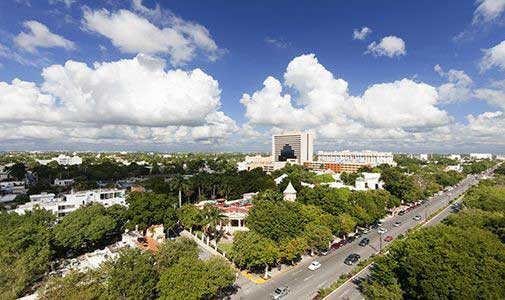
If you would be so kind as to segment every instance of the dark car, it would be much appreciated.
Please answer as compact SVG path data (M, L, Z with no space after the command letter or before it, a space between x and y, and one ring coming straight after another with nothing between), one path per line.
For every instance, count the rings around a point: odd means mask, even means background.
M398 213L399 216L403 216L405 214L405 210L404 212L403 210Z
M360 241L359 245L363 247L368 245L370 241L368 238L364 238Z
M332 249L320 249L318 250L319 254L319 255L324 256L328 255L331 250Z
M348 255L347 257L344 262L344 263L348 265L352 265L358 261L359 261L360 257L360 255L355 253Z

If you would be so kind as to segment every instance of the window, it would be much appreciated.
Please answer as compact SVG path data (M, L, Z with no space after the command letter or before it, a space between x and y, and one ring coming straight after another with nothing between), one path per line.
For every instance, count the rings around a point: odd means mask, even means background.
M232 219L231 222L231 226L234 227L238 227L239 225L239 221L235 219Z
M280 156L278 158L279 161L286 161L289 159L295 159L297 158L295 155L294 151L290 145L289 144L285 144L280 152Z

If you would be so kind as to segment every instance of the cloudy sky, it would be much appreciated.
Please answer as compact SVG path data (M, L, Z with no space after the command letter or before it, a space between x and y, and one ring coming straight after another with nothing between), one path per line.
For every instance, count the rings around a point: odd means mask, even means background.
M368 149L419 152L461 152L480 151L505 153L505 0L399 1L316 1L197 1L127 0L119 1L47 0L5 0L0 2L0 150L41 150L58 149L81 150L238 151L269 151L271 133L295 130L311 130L316 136L316 149Z

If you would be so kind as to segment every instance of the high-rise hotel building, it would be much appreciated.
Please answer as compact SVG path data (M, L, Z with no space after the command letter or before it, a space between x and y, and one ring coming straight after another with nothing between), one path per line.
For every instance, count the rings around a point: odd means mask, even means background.
M290 162L300 164L313 160L313 134L308 132L292 132L294 133L276 134L272 136L272 152L274 165L281 165L287 162Z

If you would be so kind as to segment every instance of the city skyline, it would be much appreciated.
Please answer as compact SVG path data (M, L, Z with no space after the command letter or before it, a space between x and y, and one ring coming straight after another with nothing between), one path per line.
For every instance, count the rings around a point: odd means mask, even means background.
M269 151L272 134L298 130L312 132L317 139L314 146L315 150L376 150L380 151L454 153L485 152L503 154L505 150L505 41L504 30L505 0L453 1L419 3L412 1L390 5L365 1L344 4L329 2L315 6L309 2L297 2L295 6L286 2L245 4L226 1L208 2L191 1L177 2L135 0L118 3L63 0L38 1L10 0L0 3L0 137L3 141L0 150L134 150L173 151Z

